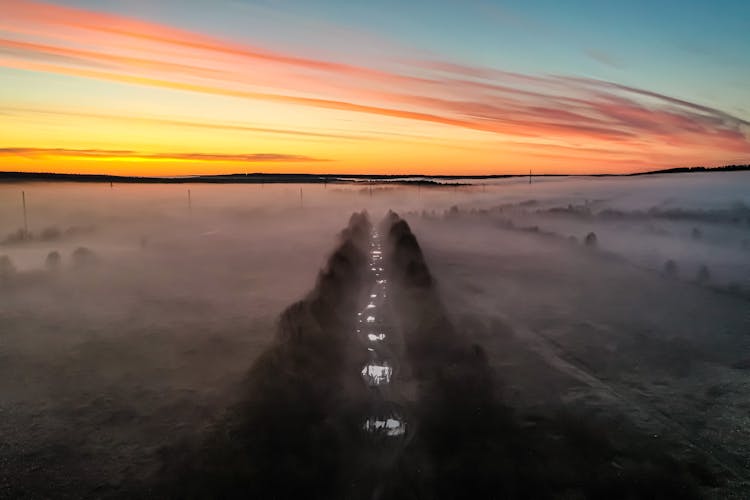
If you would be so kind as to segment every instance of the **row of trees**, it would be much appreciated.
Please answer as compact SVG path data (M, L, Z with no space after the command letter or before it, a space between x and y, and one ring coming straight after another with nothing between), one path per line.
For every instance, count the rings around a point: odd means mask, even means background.
M70 258L71 265L75 268L81 268L90 266L96 263L98 259L95 253L87 247L79 247L71 253ZM18 275L18 270L9 256L5 255L0 255L0 281L7 281ZM52 251L45 257L45 268L49 271L58 271L62 266L62 255L57 251Z

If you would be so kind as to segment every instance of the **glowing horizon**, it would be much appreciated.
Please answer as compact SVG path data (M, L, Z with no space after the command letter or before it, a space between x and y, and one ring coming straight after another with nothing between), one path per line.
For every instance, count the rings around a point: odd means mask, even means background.
M659 69L626 71L603 49L586 49L561 72L543 70L547 61L540 56L538 67L519 71L539 50L530 40L528 49L508 58L507 65L478 63L489 46L446 45L446 40L413 36L415 43L373 28L373 33L330 22L322 5L319 24L307 25L308 14L292 1L273 4L220 3L227 12L213 12L209 3L180 10L179 3L169 2L151 12L116 12L125 5L103 3L94 11L83 1L63 5L21 0L0 0L0 75L3 91L0 95L0 170L13 171L159 176L253 172L283 173L475 175L538 173L624 173L683 166L746 163L750 160L750 114L745 108L748 91L731 87L713 99L705 99L698 65L694 90L675 80L676 95L632 80L659 81ZM237 29L241 19L255 27L251 41ZM726 65L731 78L743 78L749 68ZM356 26L367 12L355 12L346 21ZM653 59L639 54L643 67ZM337 37L341 44L326 42L326 37ZM301 36L295 29L307 26Z

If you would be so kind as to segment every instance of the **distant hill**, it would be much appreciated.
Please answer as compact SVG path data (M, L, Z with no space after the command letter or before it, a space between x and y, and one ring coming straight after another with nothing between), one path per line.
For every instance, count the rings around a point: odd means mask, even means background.
M463 184L458 182L444 182L442 181L472 180L517 177L526 177L526 175L451 176L401 175L377 175L355 174L340 175L326 174L283 174L263 173L204 175L177 177L154 177L122 176L99 174L77 174L18 172L0 172L0 182L25 181L45 181L111 183L166 183L170 184L193 183L342 183L351 184L373 182L385 182L399 184L444 186Z
M750 165L744 164L746 165L729 165L717 167L705 167L701 166L691 167L682 167L660 170L628 174L632 176L645 175L660 174L683 173L706 172L716 172L739 171L745 171L750 170Z
M451 176L441 175L430 176L424 175L374 175L358 174L344 175L295 173L291 174L258 173L186 176L180 177L154 177L122 176L99 174L76 174L33 172L0 172L0 182L26 181L116 183L158 183L162 184L201 183L317 183L349 183L384 182L400 184L436 186L462 184L458 182L446 182L446 181L495 179L521 177L528 177L528 175L455 175ZM676 174L683 173L745 171L750 170L750 165L729 165L718 167L683 167L626 174L589 174L584 176L636 176L660 174ZM555 177L574 176L569 174L541 174L532 177Z

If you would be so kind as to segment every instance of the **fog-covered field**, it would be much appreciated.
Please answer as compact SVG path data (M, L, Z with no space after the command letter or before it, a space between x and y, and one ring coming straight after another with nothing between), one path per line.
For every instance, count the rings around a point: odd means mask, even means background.
M0 184L0 497L190 497L180 484L195 479L195 497L236 496L250 484L260 485L254 498L387 498L454 498L456 484L475 484L474 497L623 498L679 494L683 497L747 498L750 483L750 172L726 172L632 177L503 179L465 185L325 184L171 185L43 183ZM358 276L358 254L368 243L349 216L365 209L368 223L382 233L387 274L393 286L393 335L402 338L393 348L400 412L409 414L406 439L397 446L361 441L346 425L366 402L355 373L351 381L330 366L356 366L359 353L337 335L349 326L338 316L356 307L367 280ZM292 440L283 422L308 422L290 409L311 408L326 430L296 425ZM296 471L278 485L267 468ZM376 463L368 480L357 460ZM289 307L298 301L314 320ZM338 396L321 386L342 383Z

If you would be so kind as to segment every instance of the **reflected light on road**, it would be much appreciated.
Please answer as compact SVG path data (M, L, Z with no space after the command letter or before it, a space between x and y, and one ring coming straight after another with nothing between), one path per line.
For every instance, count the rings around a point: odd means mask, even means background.
M381 385L390 383L391 377L394 369L385 362L382 364L377 364L373 363L365 365L362 370L361 373L368 385Z
M406 423L398 418L394 418L378 419L372 417L366 421L363 427L365 431L375 434L383 434L390 437L400 436L406 433Z

